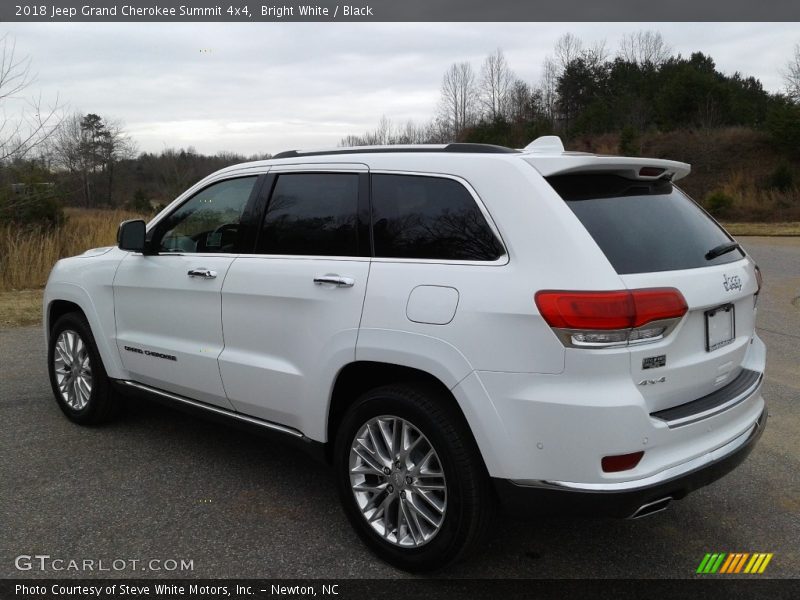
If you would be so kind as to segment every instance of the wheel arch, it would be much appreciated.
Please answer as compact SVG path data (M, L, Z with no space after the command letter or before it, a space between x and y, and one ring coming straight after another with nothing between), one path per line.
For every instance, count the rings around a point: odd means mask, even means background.
M71 312L80 312L88 323L92 332L95 344L108 376L115 379L124 379L125 375L121 363L115 340L116 332L113 313L113 296L110 292L110 285L104 299L109 305L102 309L103 314L98 313L98 307L92 298L82 286L59 282L55 284L48 284L45 294L43 306L43 326L46 340L49 345L52 327L60 317Z
M86 318L86 314L82 307L74 302L66 300L56 299L50 302L47 308L45 325L48 338L48 340L54 325L57 320L64 315L73 312L79 312Z
M333 384L328 410L327 427L327 447L329 456L340 423L348 408L364 393L379 386L394 384L414 384L427 386L436 391L437 395L453 409L473 436L474 442L474 433L458 401L451 391L438 377L424 370L399 364L363 360L349 363L340 370Z

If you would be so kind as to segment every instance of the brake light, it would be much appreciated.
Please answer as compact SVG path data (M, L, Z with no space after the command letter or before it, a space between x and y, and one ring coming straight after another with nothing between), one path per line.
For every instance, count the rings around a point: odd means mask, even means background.
M535 302L543 318L569 346L602 346L626 344L634 342L654 341L662 337L670 326L674 326L687 311L688 307L682 294L676 288L648 288L632 290L608 291L568 291L550 290L537 292ZM653 322L658 322L656 326L644 327Z
M657 177L661 175L665 172L665 168L653 167L642 167L639 172L640 177Z
M628 454L607 456L602 458L601 463L602 470L608 473L625 471L635 468L639 463L644 455L644 451L640 451Z

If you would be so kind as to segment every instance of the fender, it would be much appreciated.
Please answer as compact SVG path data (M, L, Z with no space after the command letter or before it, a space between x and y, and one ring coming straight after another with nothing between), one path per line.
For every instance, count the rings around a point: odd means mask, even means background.
M76 304L82 310L91 328L97 348L108 376L115 379L127 379L128 375L122 365L116 342L116 327L114 313L113 281L117 266L126 253L113 250L101 256L91 256L75 257L59 261L53 268L45 290L43 301L43 323L45 339L49 341L49 313L52 302L61 300ZM92 261L92 269L81 268L88 266L84 261Z
M439 379L453 394L466 419L490 472L498 470L498 458L503 454L496 446L508 439L505 426L467 358L453 345L439 338L411 332L385 329L362 328L359 332L356 354L356 360L389 363L421 370Z

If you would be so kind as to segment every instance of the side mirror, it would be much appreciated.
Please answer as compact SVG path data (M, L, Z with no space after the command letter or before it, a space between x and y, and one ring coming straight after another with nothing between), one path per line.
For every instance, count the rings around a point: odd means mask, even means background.
M144 252L146 243L145 239L146 231L145 221L138 219L136 220L128 220L121 223L118 229L117 237L118 247L123 250L135 252Z

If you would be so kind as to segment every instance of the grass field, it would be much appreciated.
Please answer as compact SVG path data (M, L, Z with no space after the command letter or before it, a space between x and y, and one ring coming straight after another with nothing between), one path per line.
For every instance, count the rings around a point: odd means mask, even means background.
M127 211L66 209L66 222L58 228L47 230L20 228L9 223L0 223L0 292L43 287L53 265L58 259L83 253L87 249L115 244L116 233L119 223L124 220L143 217Z
M751 223L744 222L740 223L725 223L724 226L733 236L800 236L800 222L774 223Z
M22 229L8 223L0 223L0 327L32 325L41 322L41 307L42 291L53 264L60 258L80 254L90 248L115 244L117 227L122 220L143 217L129 211L66 209L67 220L63 226L52 230Z
M41 307L42 289L53 265L59 258L80 254L89 248L114 245L118 224L123 220L144 217L138 214L126 211L66 209L67 221L63 226L51 231L21 230L8 224L0 223L0 327L31 325L41 322ZM800 236L800 222L783 223L725 223L725 227L735 236Z

